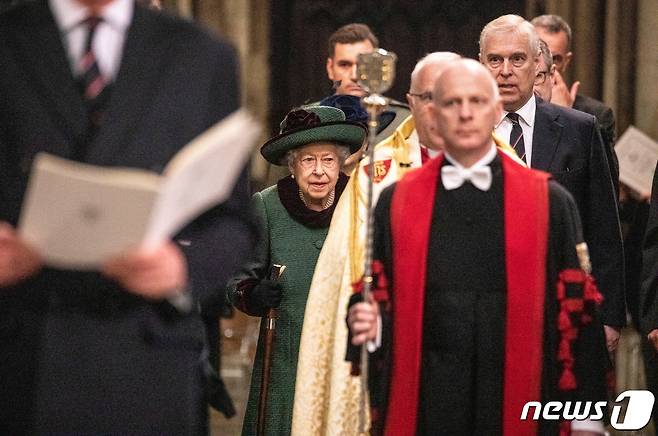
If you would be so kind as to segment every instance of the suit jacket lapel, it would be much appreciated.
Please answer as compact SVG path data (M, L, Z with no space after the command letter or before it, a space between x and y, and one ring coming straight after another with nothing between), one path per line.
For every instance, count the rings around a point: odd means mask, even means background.
M164 68L163 64L168 57L163 53L167 48L166 35L159 23L147 12L136 6L134 12L133 20L127 34L120 68L106 109L105 120L96 137L89 147L86 161L95 164L112 164L113 157L122 155L120 151L131 144L131 136L158 88L158 79Z
M550 105L537 97L536 113L535 116L535 126L533 132L531 167L538 170L549 171L561 137L563 127L558 120L559 115L553 111Z
M71 140L68 145L60 144L66 150L56 150L65 156L70 154L72 144L82 139L86 133L87 121L81 94L76 86L61 39L54 36L59 34L59 30L45 2L35 2L32 6L33 12L23 25L22 30L15 33L15 54L26 75L43 98L43 108L53 116L53 125L63 129L65 133Z

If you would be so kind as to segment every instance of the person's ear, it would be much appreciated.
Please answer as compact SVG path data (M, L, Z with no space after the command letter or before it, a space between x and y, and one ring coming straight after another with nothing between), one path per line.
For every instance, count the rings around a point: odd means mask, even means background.
M406 95L406 99L408 104L410 108L411 109L413 110L414 103L413 101L413 97L411 96L407 93Z
M334 78L333 69L334 63L333 58L329 57L327 59L326 65L326 69L328 77L331 81L337 80Z

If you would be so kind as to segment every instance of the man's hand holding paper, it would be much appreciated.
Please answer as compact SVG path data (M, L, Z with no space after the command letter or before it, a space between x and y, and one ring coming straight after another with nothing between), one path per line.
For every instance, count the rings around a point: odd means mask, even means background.
M36 274L41 268L43 264L38 252L26 243L23 239L19 237L14 228L8 223L4 222L0 222L0 287L6 287L14 285Z
M147 299L156 300L175 297L186 290L188 272L186 261L180 249L173 242L169 241L152 248L139 247L127 251L109 260L103 265L102 272L105 276L117 282L126 290Z

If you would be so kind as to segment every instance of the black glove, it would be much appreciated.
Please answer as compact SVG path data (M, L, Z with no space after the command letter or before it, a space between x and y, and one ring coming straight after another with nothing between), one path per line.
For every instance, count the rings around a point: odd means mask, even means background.
M270 308L275 308L279 306L283 297L282 292L282 286L279 282L263 279L249 292L249 304L259 312L265 312Z

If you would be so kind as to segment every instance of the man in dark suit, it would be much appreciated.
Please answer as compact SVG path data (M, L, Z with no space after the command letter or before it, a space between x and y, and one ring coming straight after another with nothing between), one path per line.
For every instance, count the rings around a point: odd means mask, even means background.
M239 107L235 54L230 47L196 28L193 24L142 8L129 0L41 0L25 3L0 15L0 157L0 387L0 434L47 433L199 434L207 431L202 352L206 340L198 311L222 298L215 290L223 285L237 263L249 255L254 236L247 214L248 194L244 175L228 201L210 210L180 232L174 241L166 241L153 251L133 250L111 259L97 272L58 270L43 265L38 254L15 231L33 157L42 151L88 163L111 167L132 167L161 171L169 160L184 144Z
M570 50L572 38L572 32L568 23L561 16L548 14L535 17L531 22L535 27L540 38L546 42L553 56L556 73L554 77L554 88L551 103L566 107L570 107L595 116L599 124L603 141L605 145L613 178L618 177L618 163L614 148L616 135L615 128L615 119L612 109L600 101L582 94L578 94L579 81L574 82L569 89L566 84L563 77L574 55Z
M514 15L506 15L493 20L484 27L480 37L480 60L489 70L497 82L503 103L504 114L495 130L502 138L510 138L510 143L530 167L550 172L557 181L570 191L577 203L583 223L584 237L590 249L594 276L605 299L603 306L603 321L606 326L606 336L609 351L614 350L619 337L619 328L625 324L624 265L621 235L613 181L596 120L593 116L546 102L534 96L533 87L538 69L539 39L533 26L521 17Z

